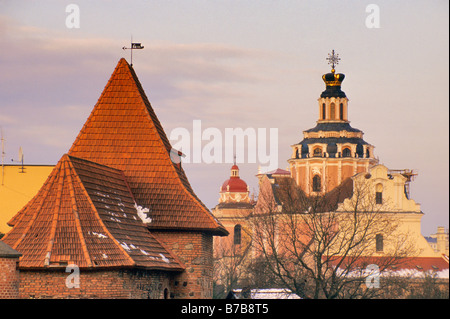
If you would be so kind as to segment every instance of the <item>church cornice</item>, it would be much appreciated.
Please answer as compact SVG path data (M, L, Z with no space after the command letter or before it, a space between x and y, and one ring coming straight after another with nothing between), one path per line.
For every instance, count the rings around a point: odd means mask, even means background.
M321 131L323 130L315 132L310 132L304 131L303 133L304 139L315 138L363 138L363 132L359 131L360 132L351 132L343 130L344 131Z
M348 165L349 166L353 166L356 161L357 165L363 166L369 163L369 165L374 165L378 164L378 160L375 158L350 157L343 158L341 157L310 157L308 158L291 158L286 161L289 163L296 163L296 166L303 166L307 165L306 162L309 162L309 164L315 164L322 165L325 161L327 164L327 166L340 165L344 166Z

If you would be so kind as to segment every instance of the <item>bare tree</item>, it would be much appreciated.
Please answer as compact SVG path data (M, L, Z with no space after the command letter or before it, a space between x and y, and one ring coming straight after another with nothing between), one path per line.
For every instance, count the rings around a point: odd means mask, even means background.
M214 248L214 264L213 283L215 287L214 298L223 298L227 293L233 289L243 285L247 285L248 281L250 265L249 265L251 257L250 255L251 241L250 243L251 238L247 236L243 239L242 243L238 245L234 244L233 239L230 235L229 238L223 238L219 239Z
M383 210L383 205L376 204L375 198L367 184L354 185L352 180L346 181L326 195L308 196L289 178L278 178L272 183L267 180L261 188L254 214L249 219L249 235L252 239L254 254L270 271L276 279L279 286L289 289L303 298L371 298L383 295L382 289L368 289L367 281L379 273L392 266L399 265L404 257L414 255L413 246L407 239L407 235L398 234L398 224L393 215ZM376 258L376 272L370 272L367 266L371 264L371 259L381 248L384 257ZM338 204L351 195L351 205L344 207Z
M408 298L413 299L449 299L449 286L448 281L437 277L435 273L427 273L424 277L416 281L411 287L409 286L405 289L408 293Z

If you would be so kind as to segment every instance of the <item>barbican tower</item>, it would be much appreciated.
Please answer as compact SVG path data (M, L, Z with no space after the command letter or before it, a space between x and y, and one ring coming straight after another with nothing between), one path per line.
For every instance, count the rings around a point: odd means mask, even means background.
M378 163L373 152L374 147L363 140L363 132L358 129L351 127L348 118L348 98L341 88L345 75L341 73L336 73L335 67L340 59L333 50L327 59L332 67L331 72L324 74L322 78L327 88L322 92L318 101L319 118L316 127L303 131L303 138L299 143L292 145L292 156L288 161L291 173L296 182L307 194L318 195L332 190L346 179L358 173L368 171L369 167Z

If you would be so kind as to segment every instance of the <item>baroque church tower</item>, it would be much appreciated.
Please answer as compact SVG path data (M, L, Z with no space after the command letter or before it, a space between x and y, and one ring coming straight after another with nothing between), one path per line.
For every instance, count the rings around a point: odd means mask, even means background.
M340 58L332 51L328 58L332 71L321 76L326 86L318 99L319 115L316 126L303 132L303 138L299 143L292 145L292 157L288 159L289 171L280 169L256 175L259 180L258 201L248 200L248 188L246 183L240 179L238 166L231 167L231 177L222 184L218 205L211 212L230 234L226 237L214 237L215 286L218 293L230 288L230 279L237 280L233 285L244 287L263 278L264 272L247 272L251 264L256 265L262 247L271 241L273 245L266 246L268 250L275 249L288 258L296 259L298 255L289 257L289 251L302 251L305 246L294 233L303 235L310 232L303 216L293 229L289 219L278 218L275 230L267 230L270 224L255 222L261 217L291 215L303 212L301 200L293 195L300 194L299 187L308 196L322 195L327 205L317 208L317 212L327 212L336 217L334 226L340 236L348 236L344 229L349 228L361 233L361 226L352 226L352 222L358 220L368 212L363 205L354 206L356 202L370 203L370 212L383 214L383 218L391 218L396 226L388 229L371 226L369 244L360 251L358 257L330 250L334 258L327 259L331 266L336 267L341 263L339 257L348 258L343 264L356 257L361 265L381 265L394 256L398 256L398 244L406 244L412 257L405 257L403 267L412 273L416 271L448 271L448 260L433 251L421 233L421 220L424 215L419 204L409 197L409 185L416 174L412 169L392 170L380 164L373 154L374 146L364 140L362 131L351 126L348 115L348 98L341 88L345 75L336 72L335 67ZM356 209L359 217L348 219ZM364 192L358 190L358 185L364 185Z
M212 213L231 235L220 239L214 238L214 257L216 260L232 254L240 253L243 244L246 240L245 235L245 230L246 218L252 214L255 203L250 194L249 188L247 184L239 175L239 167L235 164L231 167L231 171L229 179L225 180L220 189L219 204L212 209Z
M322 194L330 191L340 184L346 179L358 173L368 171L369 167L378 163L373 152L374 147L363 140L363 132L358 129L351 127L348 118L348 99L345 93L341 89L341 85L345 77L343 73L336 73L335 66L340 59L333 50L327 59L332 67L331 72L325 74L321 77L327 86L318 99L319 115L316 126L303 132L303 140L296 144L292 145L292 156L288 161L291 173L297 184L309 195Z

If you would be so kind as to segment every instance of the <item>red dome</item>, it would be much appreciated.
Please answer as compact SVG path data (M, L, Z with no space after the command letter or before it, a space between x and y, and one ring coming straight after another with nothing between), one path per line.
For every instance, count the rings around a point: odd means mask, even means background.
M240 179L239 174L239 169L238 167L235 163L231 168L231 174L230 179L226 180L223 184L221 188L221 192L240 192L238 193L248 192L248 188L246 182Z
M246 182L241 179L238 177L231 177L230 179L226 180L223 184L221 188L221 192L246 192L248 191Z

